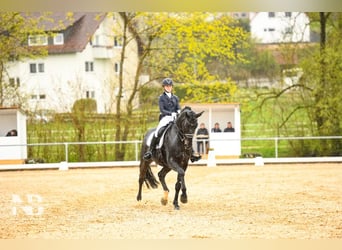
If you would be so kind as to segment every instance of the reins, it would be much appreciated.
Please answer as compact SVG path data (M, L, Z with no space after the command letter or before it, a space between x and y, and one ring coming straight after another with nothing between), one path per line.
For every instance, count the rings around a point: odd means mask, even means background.
M194 137L194 133L190 134L188 133L184 133L181 128L180 129L176 122L174 124L179 132L178 134L182 142L186 139L192 139Z

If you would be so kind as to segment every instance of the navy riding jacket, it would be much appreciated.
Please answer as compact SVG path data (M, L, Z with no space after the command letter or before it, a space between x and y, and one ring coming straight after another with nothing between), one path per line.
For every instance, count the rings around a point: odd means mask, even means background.
M171 113L176 112L178 112L181 108L180 109L179 98L175 95L171 94L171 98L169 98L167 94L165 92L159 96L159 105L160 113L159 120L163 118L164 116L171 115Z

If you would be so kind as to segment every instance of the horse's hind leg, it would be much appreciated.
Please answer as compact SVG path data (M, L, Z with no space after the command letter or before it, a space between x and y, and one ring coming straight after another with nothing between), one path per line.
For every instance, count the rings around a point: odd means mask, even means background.
M168 198L169 190L166 184L165 179L166 174L171 170L171 169L163 167L159 172L158 175L159 179L164 191L164 195L161 199L161 203L162 205L166 205L168 202Z

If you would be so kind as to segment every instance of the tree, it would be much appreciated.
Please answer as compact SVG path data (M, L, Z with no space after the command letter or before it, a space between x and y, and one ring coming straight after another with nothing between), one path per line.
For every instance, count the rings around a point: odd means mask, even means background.
M327 13L321 12L319 13L313 13L310 15L312 22L318 22L320 38L319 48L313 51L307 59L303 63L304 72L306 72L306 84L312 89L312 93L311 97L313 101L311 108L312 118L316 125L317 134L322 136L333 135L340 135L342 131L341 122L342 115L340 97L342 93L340 85L342 78L341 68L342 62L341 54L342 52L342 46L341 42L342 36L342 13ZM322 141L321 150L326 154L340 154L342 147L341 141L335 140L333 141Z
M87 118L89 118L89 115L93 114L96 112L97 108L96 101L93 99L78 99L80 100L75 101L74 105L73 105L71 117L76 130L77 140L79 142L84 142L85 140L85 131ZM78 147L79 161L83 161L86 159L85 154L85 148L83 144L79 144Z
M123 21L122 28L122 47L120 65L118 97L116 100L116 128L115 141L123 141L127 140L130 128L135 125L130 122L130 118L134 108L134 101L141 88L150 84L155 80L159 80L167 76L172 78L177 82L200 82L216 80L218 76L208 71L208 64L214 59L219 61L223 64L231 64L244 59L238 50L247 44L244 40L246 36L242 28L230 26L234 21L226 15L216 16L212 16L208 14L198 13L134 13L120 12ZM139 56L133 85L129 93L125 111L122 110L122 99L120 98L125 84L124 73L125 63L127 59L126 54L126 50L131 42L138 41ZM126 144L116 144L116 160L124 159ZM145 82L140 82L140 76L145 73L151 77Z
M342 36L341 13L321 13L308 13L312 28L318 30L320 35L320 40L319 44L309 46L302 50L299 66L302 70L302 75L297 83L278 89L274 89L261 95L262 99L261 106L267 101L273 101L279 104L279 110L277 114L281 114L278 124L278 129L285 128L288 123L295 122L299 125L304 119L308 122L301 126L306 126L307 130L297 129L297 135L304 136L309 132L313 135L320 136L331 136L340 135L342 131L341 123L342 113L342 106L340 99L342 92L340 85L342 78L341 68L342 62L341 54L342 52L342 46L341 42ZM338 140L323 140L319 142L310 142L310 145L302 145L298 148L298 154L305 153L303 149L308 150L315 155L341 155L342 142ZM285 106L283 101L278 101L282 98L289 99Z
M150 74L160 78L167 76L171 77L177 82L206 82L216 80L221 80L218 73L210 70L211 63L215 61L222 65L231 65L237 62L246 60L241 52L247 45L247 34L242 27L236 25L236 21L226 15L215 15L208 13L201 13L194 12L190 13L156 13L153 21L161 24L159 27L160 34L158 38L153 40L152 46L153 52L149 55L147 67Z
M9 105L16 105L21 106L19 95L17 100L7 100L16 96L13 93L17 88L16 84L9 83L7 78L8 78L6 66L11 62L21 60L28 58L32 58L46 55L47 50L42 47L35 47L33 48L28 46L28 36L31 34L42 34L43 32L42 28L38 25L39 21L44 18L44 15L37 17L33 17L28 18L23 13L15 12L0 12L0 106L6 105L6 100Z

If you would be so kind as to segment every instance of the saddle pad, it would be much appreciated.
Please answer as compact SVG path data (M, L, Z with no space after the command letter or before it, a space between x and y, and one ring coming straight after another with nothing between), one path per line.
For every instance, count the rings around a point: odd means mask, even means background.
M161 136L158 144L156 148L158 149L162 147L164 139L165 134L168 129L169 128L166 128ZM146 142L147 146L150 146L151 144L152 138L154 135L154 133L151 133L148 137Z

